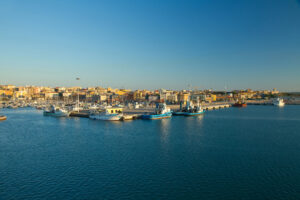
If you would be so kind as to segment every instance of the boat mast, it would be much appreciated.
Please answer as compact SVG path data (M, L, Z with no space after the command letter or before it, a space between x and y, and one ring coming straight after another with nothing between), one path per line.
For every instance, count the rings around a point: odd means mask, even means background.
M79 112L79 91L77 91L77 103L76 107L78 110ZM80 79L81 78L77 78L75 79L79 81Z

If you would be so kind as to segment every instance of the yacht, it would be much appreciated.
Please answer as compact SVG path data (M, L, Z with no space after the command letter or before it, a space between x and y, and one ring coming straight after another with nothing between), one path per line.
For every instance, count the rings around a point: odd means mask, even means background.
M50 109L46 110L45 109L43 113L44 115L45 116L61 117L68 117L70 113L68 113L70 112L62 108L56 107L52 105L51 107L50 105Z
M91 110L96 110L100 108L95 104L93 105L92 105L88 108Z
M95 112L97 113L90 114L89 118L92 119L97 120L114 121L118 121L122 119L123 117L123 109L121 108L113 108L107 107L106 109L100 112Z
M274 106L278 106L281 107L285 105L284 101L282 100L284 99L279 98L275 98L277 99L273 100L273 104Z

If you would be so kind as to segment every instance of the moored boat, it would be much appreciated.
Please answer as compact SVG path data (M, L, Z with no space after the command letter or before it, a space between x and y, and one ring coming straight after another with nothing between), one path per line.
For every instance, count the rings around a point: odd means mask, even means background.
M231 106L236 107L247 107L247 103L244 102L246 101L240 100L239 100Z
M192 116L194 116L203 114L205 112L200 105L199 103L199 101L197 106L194 106L192 102L188 101L187 101L186 105L183 109L182 106L182 102L180 105L180 110L172 113L174 114L172 115Z
M123 109L121 108L106 108L104 111L100 112L98 112L90 114L89 118L92 119L97 120L114 121L118 121L122 119L123 115Z
M148 119L150 120L155 119L159 119L170 118L172 115L172 113L170 109L168 108L167 107L165 103L158 103L160 104L156 104L156 108L154 113L149 114L145 114L140 117L143 119Z
M247 107L247 104L245 103L237 103L233 104L233 107Z
M202 111L187 112L183 115L185 116L194 116L204 114L205 110L200 110Z
M123 115L121 119L121 120L125 121L126 120L132 120L136 117L133 115Z
M277 99L273 100L273 104L274 106L283 107L285 104L283 100L284 99L279 98L275 98Z
M43 111L44 116L62 117L68 117L70 113L68 112L70 111L64 110L66 109L56 107L52 105L49 110L44 110L44 113Z
M3 121L7 119L7 117L3 115L0 115L0 121Z

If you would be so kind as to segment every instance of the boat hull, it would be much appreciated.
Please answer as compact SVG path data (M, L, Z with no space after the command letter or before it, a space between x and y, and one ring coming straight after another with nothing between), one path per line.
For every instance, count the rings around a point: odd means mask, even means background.
M205 111L200 111L202 112L193 112L195 113L190 112L186 112L185 111L184 116L195 116L199 115L204 114Z
M200 111L202 112L173 112L173 115L180 116L195 116L199 115L204 114L205 111Z
M281 102L276 102L272 104L275 106L281 107L285 106L285 103Z
M122 121L129 120L133 120L134 118L134 116L132 115L123 115L123 117L119 120L124 120Z
M120 121L122 119L122 115L90 115L90 117L88 118L96 120L113 121Z
M5 116L0 116L0 121L3 121L7 119L7 117Z
M142 115L141 118L143 119L150 120L159 119L170 118L172 115L172 113L166 113L162 114L156 114Z
M243 103L236 103L232 105L234 106L232 107L247 107L247 104Z
M54 112L49 112L45 111L44 114L44 116L61 117L67 117L70 115L68 113L60 112L56 112L52 113Z

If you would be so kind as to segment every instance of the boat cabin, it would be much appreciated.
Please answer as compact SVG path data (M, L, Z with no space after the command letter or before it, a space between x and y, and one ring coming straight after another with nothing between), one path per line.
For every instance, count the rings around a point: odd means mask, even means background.
M123 108L106 108L106 113L111 114L118 114L123 113Z

